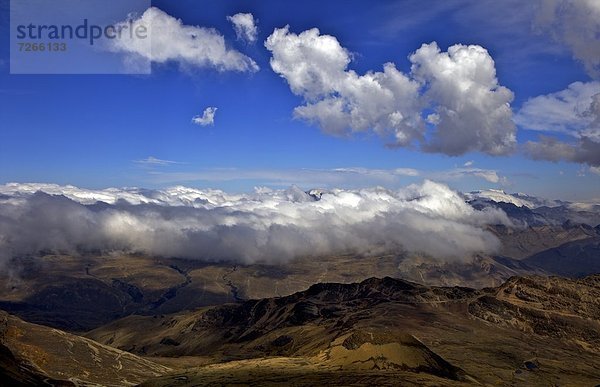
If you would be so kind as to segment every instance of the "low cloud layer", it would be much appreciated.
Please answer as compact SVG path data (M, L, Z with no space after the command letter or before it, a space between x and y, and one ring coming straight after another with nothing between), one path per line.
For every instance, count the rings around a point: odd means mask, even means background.
M118 39L111 40L112 45L111 49L118 52L123 52L130 55L129 59L133 64L137 60L143 60L158 63L175 62L185 67L194 67L213 68L219 71L256 72L259 68L254 60L234 49L227 47L224 37L216 29L186 25L179 19L174 18L156 7L150 7L140 17L131 21L132 25L129 28L129 21L122 22L123 27L135 30L142 26L149 36L145 39L133 38L128 34L124 34Z
M442 52L436 43L424 44L409 57L412 65L410 74L404 74L391 63L384 64L382 72L370 71L362 75L348 68L353 56L333 36L323 35L315 28L296 34L286 27L275 30L265 42L266 48L272 53L271 68L287 81L292 92L303 97L305 104L296 108L294 112L295 117L314 123L327 133L335 135L345 135L356 132L373 132L385 138L394 146L410 146L418 143L425 151L456 155L460 155L470 151L478 151L493 155L509 154L516 144L515 127L510 106L513 96L512 92L498 83L493 59L485 49L476 45L465 46L460 44L449 47L447 52Z
M182 187L160 190L125 189L87 190L69 186L30 184L11 184L0 186L0 248L4 259L45 250L73 252L98 249L105 251L137 251L153 255L184 257L203 260L226 260L240 262L281 262L300 256L315 256L338 253L364 254L405 251L423 253L442 259L467 259L476 253L491 253L500 246L496 237L483 229L486 224L510 223L505 213L497 209L476 210L467 204L461 196L444 185L427 181L394 192L380 188L356 190L332 190L323 194L319 201L296 187L277 191L265 189L246 195L230 195L218 190L199 190Z

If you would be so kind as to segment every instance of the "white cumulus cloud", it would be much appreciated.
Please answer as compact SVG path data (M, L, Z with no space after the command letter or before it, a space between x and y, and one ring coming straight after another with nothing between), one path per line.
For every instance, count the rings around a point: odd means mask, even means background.
M237 38L245 41L250 43L254 43L257 39L258 29L256 25L256 21L251 13L238 13L232 16L227 16L227 20L231 22L236 33Z
M418 142L427 151L458 155L471 151L479 151L494 155L506 154L512 151L516 143L515 132L510 106L513 96L511 91L498 84L493 60L486 50L479 46L454 45L442 53L436 43L425 44L409 57L413 64L411 74L404 74L391 63L384 64L383 71L369 71L361 76L348 67L353 57L333 36L323 35L315 28L296 34L287 26L276 30L266 39L265 46L273 54L270 63L273 70L287 81L292 92L304 98L305 104L294 109L294 116L318 125L327 133L335 135L346 135L356 132L373 132L387 139L395 146L410 146ZM426 123L435 128L428 137Z
M424 97L434 108L438 117L432 141L424 146L426 150L453 155L460 155L470 151L479 151L493 155L502 155L512 152L516 144L516 128L512 120L512 112L509 104L513 99L513 93L507 88L500 85L496 77L495 63L487 51L480 46L474 45L465 46L460 44L449 47L447 52L442 52L437 44L433 43L422 45L409 59L412 63L411 74L426 87Z
M141 27L147 31L147 38L143 39L125 33L119 38L111 40L111 49L129 54L140 59L158 63L176 62L183 66L213 68L219 71L228 71L251 72L258 71L259 67L252 59L236 50L227 47L224 37L216 29L186 25L179 19L174 18L156 7L149 8L138 18L120 23L125 28L135 30Z
M384 65L383 72L369 72L361 76L347 67L351 60L351 54L341 46L335 37L328 35L321 35L318 29L314 28L298 34L290 32L287 27L275 30L265 43L268 50L272 52L271 65L272 69L286 80L295 94L304 97L306 104L295 109L295 117L316 123L328 134L343 135L349 132L363 132L372 130L383 136L391 136L394 143L405 145L422 136L423 126L419 114L418 83L410 79L390 63Z
M208 107L204 110L202 115L198 115L193 117L192 120L193 123L202 126L213 125L214 123L215 116L217 109L216 107Z

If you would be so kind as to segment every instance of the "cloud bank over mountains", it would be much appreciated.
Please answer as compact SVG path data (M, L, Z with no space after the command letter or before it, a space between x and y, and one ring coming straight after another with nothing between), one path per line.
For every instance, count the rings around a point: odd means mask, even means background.
M429 254L440 259L468 260L475 253L492 253L500 246L497 238L483 228L487 224L511 224L504 212L490 208L480 211L467 204L462 196L442 184L426 181L395 191L380 188L327 191L319 201L296 187L285 190L260 189L253 194L232 195L216 190L201 190L179 187L162 190L127 189L87 190L71 186L32 184L8 184L0 187L0 249L3 253L3 260L44 250L63 251L73 253L81 250L124 251L207 260L224 260L238 262L284 262L295 257L342 253L369 254L406 251Z

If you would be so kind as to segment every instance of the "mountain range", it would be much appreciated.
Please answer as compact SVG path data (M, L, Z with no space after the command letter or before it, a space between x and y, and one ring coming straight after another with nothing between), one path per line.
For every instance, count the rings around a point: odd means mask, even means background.
M74 187L46 186L6 186L2 187L0 230L9 237L0 278L0 385L120 386L125 385L164 386L248 384L299 385L400 384L407 385L596 385L600 379L600 276L600 208L595 205L554 201L496 191L481 191L456 195L437 185L418 187L400 193L299 190L236 197L215 191L162 191L126 190L82 191ZM127 235L132 227L144 227L135 217L162 216L171 223L158 223L160 228L183 222L189 212L201 219L235 222L257 221L263 212L280 205L293 216L270 226L271 234L297 216L314 217L308 224L299 223L278 236L289 238L305 227L313 227L305 236L314 243L324 213L361 208L361 203L369 203L369 211L391 218L394 213L409 222L427 217L442 218L443 227L466 227L492 243L493 248L463 256L436 254L393 244L384 247L336 252L330 249L278 259L198 259L113 246L116 240L99 240L98 246L61 244L61 238L79 235L73 224L41 223L51 243L26 250L11 241L31 241L15 231L24 217L45 209L48 219L71 214L92 218L90 225L103 228L116 217L129 225L120 231ZM450 246L456 234L433 233L430 238L448 234L443 246ZM328 230L324 238L335 238L336 229ZM195 231L194 238L205 237L206 231ZM450 196L440 201L440 192Z

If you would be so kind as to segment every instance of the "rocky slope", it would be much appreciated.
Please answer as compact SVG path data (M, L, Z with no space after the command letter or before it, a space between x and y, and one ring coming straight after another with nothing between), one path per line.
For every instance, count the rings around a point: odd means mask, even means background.
M88 339L50 328L25 322L0 310L0 385L12 386L25 385L73 386L86 385L118 386L133 385L152 377L157 377L169 371L167 367Z
M142 386L205 385L227 384L304 386L315 385L392 385L396 384L421 386L467 385L477 381L467 375L459 368L453 366L429 349L422 343L410 335L384 333L380 330L354 330L338 338L328 347L312 357L272 357L233 361L184 370L147 381Z
M513 278L499 287L480 290L457 287L429 287L391 278L371 279L352 284L317 284L304 291L285 297L256 300L202 309L192 313L153 317L131 316L90 332L88 337L135 353L156 356L209 356L216 365L174 373L148 385L159 385L180 376L183 385L197 383L203 379L223 382L230 366L241 372L256 366L263 377L283 378L286 372L303 375L307 383L318 369L326 373L338 368L356 375L364 367L371 369L390 369L409 374L402 377L409 381L415 370L429 375L427 383L437 384L468 383L500 384L510 382L533 385L552 383L591 384L600 378L600 353L597 346L600 333L600 276L593 276L579 280L539 277ZM282 372L269 362L272 357L297 359L274 362L287 364ZM298 365L298 358L304 359L306 367Z

